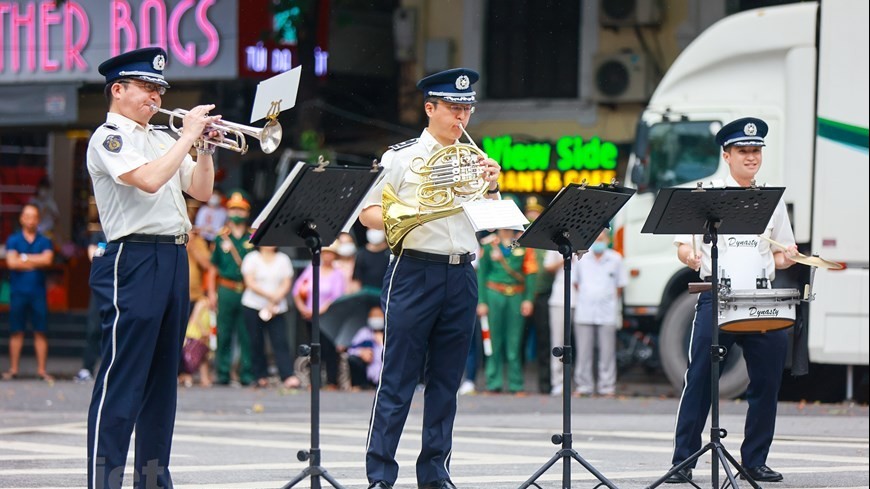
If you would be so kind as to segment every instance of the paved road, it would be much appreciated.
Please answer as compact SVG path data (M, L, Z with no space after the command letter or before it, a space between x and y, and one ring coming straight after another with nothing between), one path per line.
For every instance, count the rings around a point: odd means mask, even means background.
M289 392L277 389L225 388L181 388L171 470L178 489L224 489L281 488L307 466L295 458L298 450L310 447L310 394L301 391ZM50 385L34 379L0 383L0 488L80 488L85 486L85 459L86 411L92 385L60 381ZM479 395L461 397L452 467L453 481L461 488L516 488L557 452L549 437L562 430L561 398L537 395L522 397ZM636 395L607 399L572 399L573 446L585 461L620 488L644 488L660 477L669 466L676 398L657 395ZM870 486L868 454L868 407L864 405L782 403L769 465L785 474L785 482L765 485L777 488L854 488ZM366 488L363 454L373 393L322 393L321 445L324 466L345 488ZM397 488L415 488L414 463L420 444L422 396L418 393L398 453L401 469ZM745 403L727 400L721 404L721 425L732 433L722 442L738 459ZM576 461L570 463L572 487L593 487L599 482ZM538 480L541 488L562 488L562 462L558 463ZM703 456L694 474L702 487L711 487L710 454ZM309 478L296 487L309 487Z

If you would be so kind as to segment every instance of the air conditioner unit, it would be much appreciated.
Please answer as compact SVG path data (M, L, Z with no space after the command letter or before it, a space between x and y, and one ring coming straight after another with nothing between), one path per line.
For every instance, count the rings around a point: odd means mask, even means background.
M596 102L609 103L647 102L654 88L653 76L650 62L644 54L629 53L623 53L596 55L593 62L594 70L594 86L593 97Z
M600 0L599 13L600 24L605 27L646 26L651 26L660 25L662 21L662 9L661 0Z

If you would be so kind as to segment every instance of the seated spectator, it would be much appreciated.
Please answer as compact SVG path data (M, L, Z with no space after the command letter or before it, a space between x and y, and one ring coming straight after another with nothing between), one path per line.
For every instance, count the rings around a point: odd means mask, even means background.
M339 243L337 239L330 246L321 248L321 264L319 270L320 281L319 302L319 314L324 314L335 300L344 295L348 285L347 277L335 266L338 254ZM304 322L304 326L299 333L299 345L310 341L311 336L313 309L313 267L310 263L300 275L293 286L292 293L295 306ZM325 335L320 335L322 359L327 375L327 389L338 390L338 355L336 346L330 338Z
M192 303L192 312L189 319L182 348L181 371L179 375L179 383L190 388L193 384L193 374L198 371L201 387L208 387L212 385L210 373L209 359L211 327L210 311L207 298L203 297Z
M376 387L379 381L382 364L382 357L385 321L383 312L379 306L374 306L369 312L367 324L358 330L354 336L347 351L346 356L349 367L352 387L353 391Z
M207 202L207 205L200 207L195 216L195 227L203 238L210 244L214 242L217 235L226 223L227 219L227 211L223 205L221 193L218 189L214 189L213 193Z

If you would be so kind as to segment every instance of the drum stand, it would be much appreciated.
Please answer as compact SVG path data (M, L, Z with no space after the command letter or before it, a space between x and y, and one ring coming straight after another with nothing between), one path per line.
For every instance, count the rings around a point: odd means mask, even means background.
M531 486L540 487L535 481L558 461L562 459L562 489L571 489L571 465L572 459L578 462L604 485L611 489L618 489L615 485L585 460L572 447L573 439L571 431L571 390L573 355L571 344L571 334L572 330L570 310L571 284L571 267L572 255L575 250L587 250L612 218L633 194L634 190L615 187L615 183L607 187L587 188L585 184L572 184L562 190L548 207L517 240L517 244L531 248L556 249L562 255L564 262L564 346L552 348L554 356L560 357L563 364L563 380L562 407L563 433L553 435L551 439L554 444L561 444L561 448L523 484L518 489L524 489Z
M718 235L723 224L727 222L727 234L761 234L783 192L784 188L731 188L704 190L699 185L699 189L673 188L661 190L641 233L670 234L693 233L698 227L698 222L704 222L704 242L711 245L711 283L690 284L690 290L694 292L710 291L712 295L711 380L711 421L710 442L680 463L674 466L665 474L645 489L651 489L660 485L673 475L690 466L708 451L712 451L711 472L713 489L719 489L719 461L726 472L727 481L722 487L738 488L738 484L732 467L755 489L761 488L726 449L719 440L727 436L727 431L719 426L719 364L725 357L727 349L719 343L719 296ZM751 216L740 215L748 208L753 212ZM697 484L687 479L685 481L698 488Z

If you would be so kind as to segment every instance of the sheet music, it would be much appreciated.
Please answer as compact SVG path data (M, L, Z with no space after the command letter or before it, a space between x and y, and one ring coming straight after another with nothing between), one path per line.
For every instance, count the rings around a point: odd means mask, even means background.
M284 181L261 212L253 222L250 228L258 229L259 227L272 210L278 203L278 201L283 194L296 177L299 172L306 166L306 163L299 161L288 174Z
M522 231L529 222L517 205L512 199L500 200L483 199L475 201L466 202L461 205L472 225L476 231L491 229L512 229Z

